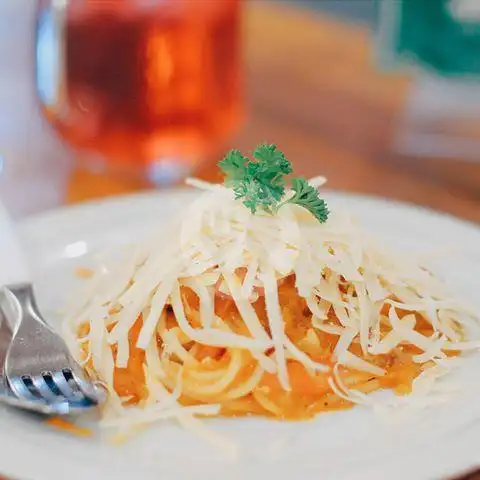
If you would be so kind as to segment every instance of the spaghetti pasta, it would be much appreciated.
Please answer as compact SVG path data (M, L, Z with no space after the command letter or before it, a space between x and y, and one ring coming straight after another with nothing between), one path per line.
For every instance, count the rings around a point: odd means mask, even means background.
M65 338L90 375L105 383L115 408L109 409L108 425L136 425L174 416L183 424L191 424L193 416L214 415L239 416L254 414L285 419L309 419L319 412L347 408L355 404L372 405L371 391L389 388L400 394L411 393L415 380L440 364L447 369L449 360L461 352L478 348L479 319L449 295L445 285L419 264L384 249L366 235L348 215L333 211L327 223L319 223L309 212L290 203L273 215L262 211L253 215L227 188L193 180L189 183L206 190L190 208L188 216L166 229L163 242L145 242L141 256L132 251L134 268L122 287L107 288L117 269L105 266L90 281L105 288L87 289L89 295L77 303L84 306L65 324Z

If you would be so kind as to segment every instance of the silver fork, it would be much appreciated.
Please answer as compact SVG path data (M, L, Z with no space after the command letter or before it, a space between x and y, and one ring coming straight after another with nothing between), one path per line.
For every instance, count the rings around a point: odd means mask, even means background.
M13 407L46 415L56 414L56 410L54 410L47 405L44 405L37 402L33 402L17 397L10 388L4 374L5 359L12 336L12 331L1 309L0 310L0 402Z
M9 395L21 401L22 407L48 414L72 414L82 412L103 402L107 396L102 387L86 379L81 368L72 358L64 341L46 322L41 315L36 304L29 273L9 218L4 208L0 205L0 307L11 330L11 340L6 352L3 369Z

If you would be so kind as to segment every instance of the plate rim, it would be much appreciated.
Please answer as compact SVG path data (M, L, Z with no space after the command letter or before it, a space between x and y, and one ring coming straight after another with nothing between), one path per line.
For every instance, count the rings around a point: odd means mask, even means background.
M71 213L84 212L98 208L115 206L130 202L143 202L147 203L155 199L159 201L165 197L178 196L193 197L203 191L186 186L174 186L158 190L147 190L84 200L76 203L60 205L42 212L27 216L19 220L18 224L21 229L30 228L33 224L54 221ZM370 203L382 204L389 207L426 215L447 221L456 223L480 232L480 224L468 219L461 218L451 213L413 202L371 194L360 193L337 189L327 189L321 189L326 195L338 200L344 199Z

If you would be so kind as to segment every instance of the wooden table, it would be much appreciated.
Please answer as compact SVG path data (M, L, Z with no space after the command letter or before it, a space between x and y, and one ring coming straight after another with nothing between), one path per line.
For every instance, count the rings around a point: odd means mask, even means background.
M247 4L245 37L246 73L248 116L245 128L232 142L232 146L248 150L261 141L276 142L294 163L296 172L306 176L322 174L328 177L330 188L382 196L419 204L450 213L480 223L480 163L449 160L401 159L392 154L390 145L410 82L408 78L388 73L380 74L373 64L372 35L367 28L344 23L289 3L256 2ZM141 186L124 180L98 177L77 171L69 187L68 201L134 190ZM216 179L216 168L212 163L198 171L199 176L209 179Z
M231 144L238 148L248 150L261 141L277 143L294 162L297 173L308 176L323 174L329 178L329 186L335 189L383 196L427 206L480 223L480 163L463 164L453 160L444 162L402 161L391 154L390 144L409 84L408 78L378 73L372 63L371 34L366 28L346 24L284 3L249 3L246 15L246 57L248 104L248 118L245 128ZM144 186L140 183L100 176L77 170L71 179L66 200L72 202L90 198L133 191ZM199 171L200 177L216 179L215 167L210 164ZM480 480L480 474L467 478Z

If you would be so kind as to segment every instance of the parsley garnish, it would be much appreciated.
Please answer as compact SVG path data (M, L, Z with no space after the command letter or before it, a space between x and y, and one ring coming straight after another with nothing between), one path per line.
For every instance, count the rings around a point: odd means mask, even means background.
M242 199L244 205L254 213L259 209L272 213L276 212L283 204L290 203L298 205L308 210L322 223L327 220L329 212L324 200L320 198L317 189L312 186L303 178L292 178L292 190L296 193L291 197L284 200L285 190L285 176L292 174L292 166L283 153L277 149L276 145L261 144L253 151L253 160L246 157L238 150L231 150L219 164L225 176L225 185L233 189L236 199Z
M292 179L292 189L296 194L284 203L291 203L299 205L308 210L323 224L328 219L329 211L324 200L320 198L318 190L308 183L305 179L299 177Z

